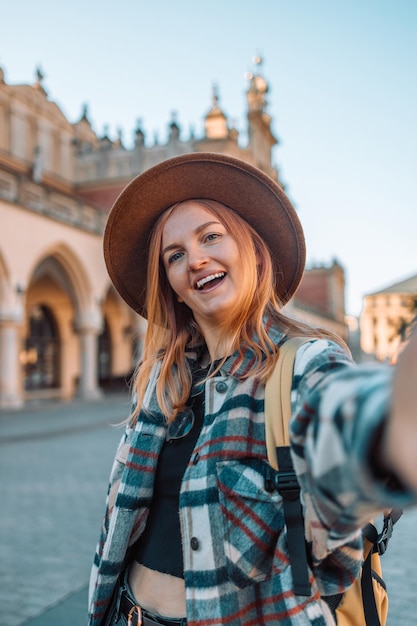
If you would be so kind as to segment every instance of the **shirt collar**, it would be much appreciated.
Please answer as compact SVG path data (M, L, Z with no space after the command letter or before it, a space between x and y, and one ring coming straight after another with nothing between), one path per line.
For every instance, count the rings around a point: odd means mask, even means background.
M248 374L254 366L256 362L255 350L247 345L243 347L242 354L237 350L228 357L227 357L220 370L223 375L230 375L238 379L240 379ZM273 326L269 325L268 330L268 334L275 345L280 345L285 338L284 333ZM197 361L198 356L196 354L195 357L190 359L190 363L192 371L199 368ZM215 369L216 365L219 361L216 361L211 369Z

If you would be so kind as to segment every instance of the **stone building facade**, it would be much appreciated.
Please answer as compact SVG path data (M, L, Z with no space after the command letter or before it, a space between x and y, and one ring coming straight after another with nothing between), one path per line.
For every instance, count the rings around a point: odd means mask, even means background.
M363 302L363 308L360 319L361 341L361 347L364 354L381 361L395 362L403 344L407 340L410 329L414 326L417 318L417 274L403 280L390 285L380 291L365 295Z
M259 70L247 80L247 141L243 146L238 133L220 107L218 95L214 92L211 108L204 118L204 135L181 140L181 130L174 117L170 122L168 142L149 144L140 125L136 128L134 147L127 149L119 136L115 141L105 133L101 137L93 130L86 107L77 122L71 123L56 104L48 98L41 72L37 71L34 84L10 85L0 70L0 408L18 408L34 398L45 397L71 398L76 394L85 398L96 398L106 389L128 380L137 358L146 322L128 308L112 287L104 265L102 250L102 235L108 211L117 195L132 178L152 165L172 156L195 151L209 151L227 153L243 159L257 166L281 184L279 173L272 163L272 149L277 140L271 130L271 118L267 112L266 96L269 87ZM287 305L290 312L318 325L326 326L346 337L342 276L338 274L329 289L340 302L333 301L328 311L315 305L309 307L310 296L304 285L300 295L300 308L295 301ZM329 281L324 272L320 280ZM302 283L309 279L307 271Z

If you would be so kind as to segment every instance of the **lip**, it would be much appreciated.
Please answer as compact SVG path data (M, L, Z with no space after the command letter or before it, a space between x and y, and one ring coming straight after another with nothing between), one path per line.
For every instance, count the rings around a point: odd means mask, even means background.
M209 291L213 288L222 283L227 274L223 269L219 271L208 272L198 278L194 283L194 289L199 292L205 292ZM221 279L219 281L213 282L217 279Z

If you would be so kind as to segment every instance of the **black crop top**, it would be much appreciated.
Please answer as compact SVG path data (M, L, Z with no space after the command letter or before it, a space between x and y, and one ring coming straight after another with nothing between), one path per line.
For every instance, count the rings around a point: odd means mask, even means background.
M194 423L189 433L182 438L165 442L160 453L155 477L154 494L145 529L134 550L135 560L139 563L151 569L178 577L184 577L179 512L179 495L182 479L201 430L204 419L204 390L200 385L192 394L187 404L192 407L194 415ZM194 379L202 380L207 375L207 370L199 370Z

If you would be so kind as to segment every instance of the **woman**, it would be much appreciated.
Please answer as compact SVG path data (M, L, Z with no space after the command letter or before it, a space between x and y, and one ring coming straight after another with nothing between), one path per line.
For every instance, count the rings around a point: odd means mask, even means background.
M303 232L296 214L279 186L256 168L227 155L196 153L173 158L140 175L121 193L109 217L104 238L106 264L114 285L127 304L149 320L144 352L134 383L135 406L117 452L112 471L105 518L91 576L90 599L90 624L188 624L195 626L254 624L334 625L333 617L321 596L339 593L357 577L362 555L360 527L377 512L392 506L407 507L417 503L417 417L416 413L417 337L412 339L396 368L354 365L341 340L285 317L281 309L294 293L304 271L305 251ZM276 362L280 347L290 336L308 336L311 340L298 349L294 368L291 429L293 461L302 492L307 540L311 543L310 576L312 591L308 597L295 595L288 558L281 497L267 485L272 471L267 461L264 416L265 383Z

